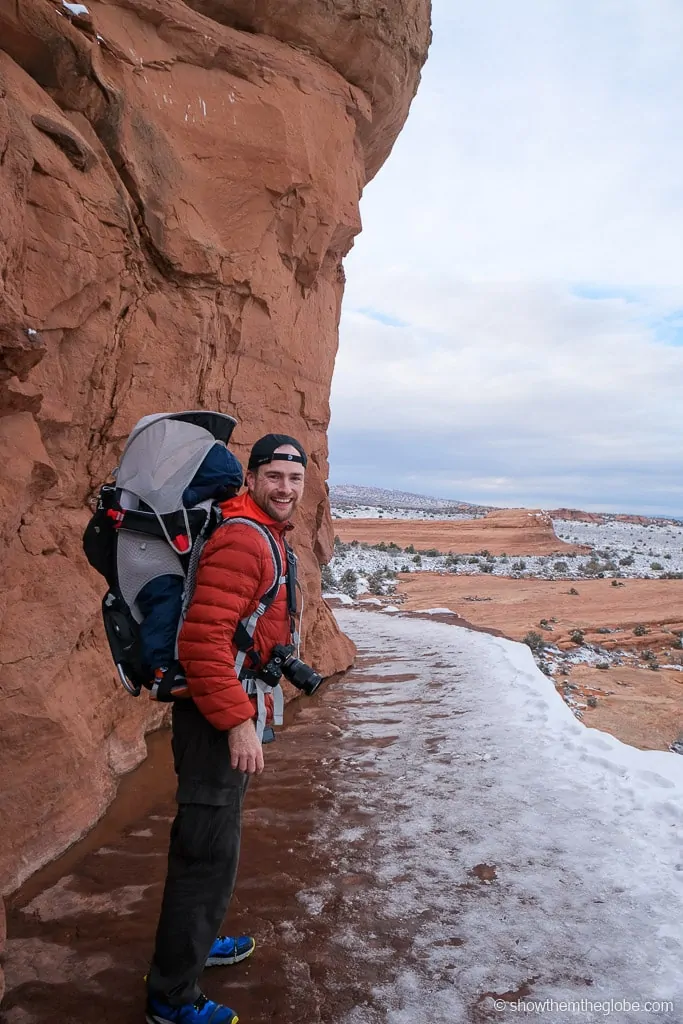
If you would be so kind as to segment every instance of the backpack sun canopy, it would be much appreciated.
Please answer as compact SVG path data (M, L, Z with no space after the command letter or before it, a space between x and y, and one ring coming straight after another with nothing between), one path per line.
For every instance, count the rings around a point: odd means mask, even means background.
M124 503L129 506L130 497L145 502L159 517L183 509L182 497L209 451L218 440L226 444L237 421L228 415L200 410L170 414L156 414L144 417L136 424L125 447L116 475L116 484L128 500Z

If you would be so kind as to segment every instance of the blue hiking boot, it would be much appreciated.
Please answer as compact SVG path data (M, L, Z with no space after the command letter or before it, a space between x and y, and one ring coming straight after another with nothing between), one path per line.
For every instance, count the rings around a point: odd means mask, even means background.
M235 964L247 958L253 953L256 944L254 939L249 936L230 937L226 936L219 936L212 945L205 966L209 967L214 966Z
M216 1003L201 994L195 1003L176 1007L168 1005L152 997L148 997L146 1012L146 1018L147 1024L238 1024L238 1017L232 1009Z

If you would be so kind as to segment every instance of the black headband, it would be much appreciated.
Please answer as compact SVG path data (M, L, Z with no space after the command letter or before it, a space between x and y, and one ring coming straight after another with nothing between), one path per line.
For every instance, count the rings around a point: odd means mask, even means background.
M307 456L301 444L294 438L288 435L271 433L259 439L252 448L248 464L248 469L255 469L274 460L279 460L299 463L306 468L307 462ZM278 452L278 449L288 445L295 449L295 453Z
M259 466L275 461L285 461L298 463L305 467L306 464L302 456L285 453L277 453L270 456L264 456L259 459L254 460L254 465Z

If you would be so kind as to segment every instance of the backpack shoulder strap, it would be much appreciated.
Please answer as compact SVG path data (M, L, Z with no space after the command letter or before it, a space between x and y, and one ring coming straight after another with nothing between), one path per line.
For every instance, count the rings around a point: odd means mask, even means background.
M221 528L232 523L238 523L248 525L256 530L268 544L273 564L273 582L264 593L260 595L257 606L251 614L240 621L234 635L233 641L239 651L235 660L235 671L239 678L243 671L247 654L253 650L253 639L258 621L272 604L276 597L282 584L287 580L279 546L269 529L264 525L247 517L226 517L221 524Z

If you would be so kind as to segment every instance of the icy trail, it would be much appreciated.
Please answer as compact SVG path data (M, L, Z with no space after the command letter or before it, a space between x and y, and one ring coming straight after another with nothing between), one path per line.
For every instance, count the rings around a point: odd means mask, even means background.
M364 868L380 885L361 894L367 919L370 903L382 927L404 928L411 944L402 958L380 947L373 953L383 964L384 983L375 987L371 1003L346 1015L343 1024L429 1024L523 1017L513 1006L495 1012L494 996L516 993L530 1000L673 1000L676 1008L658 1013L613 1011L611 1021L683 1021L683 758L672 753L639 751L578 723L522 645L436 623L339 610L339 623L364 648L383 659L343 689L359 753L345 781L359 808L367 813L367 827L343 833L343 821L331 815L319 838L351 852L340 859L340 867ZM542 1012L544 1024L607 1020L604 1010ZM351 919L334 938L343 950L358 949L368 937ZM311 906L325 903L325 885L307 893ZM380 736L387 745L362 749Z
M361 647L358 668L287 710L290 723L266 755L266 772L249 786L239 880L225 930L257 936L255 957L235 967L206 972L202 983L209 994L235 1007L243 1024L485 1024L525 1019L551 1024L681 1024L683 1020L683 756L661 752L640 752L578 723L523 646L431 620L341 609L337 618ZM150 758L126 780L106 817L81 844L26 883L10 903L3 1024L140 1024L144 998L142 978L148 966L163 882L174 787L167 732L152 736ZM611 1001L674 1001L674 1009L608 1011ZM577 1001L578 1010L541 1008L547 999Z

